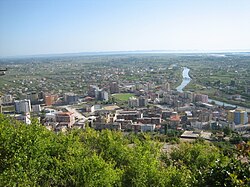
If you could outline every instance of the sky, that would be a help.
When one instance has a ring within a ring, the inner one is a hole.
[[[45,54],[72,53],[85,52],[116,51],[153,50],[197,50],[201,51],[226,50],[250,51],[250,0],[0,0],[0,56],[11,56]]]

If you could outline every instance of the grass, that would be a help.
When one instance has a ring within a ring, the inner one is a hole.
[[[117,100],[124,101],[128,101],[129,98],[135,95],[131,93],[120,93],[118,94],[113,94],[112,96]]]

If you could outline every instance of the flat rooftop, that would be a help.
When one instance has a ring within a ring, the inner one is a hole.
[[[199,137],[206,139],[206,140],[210,140],[211,138],[212,133],[211,132],[207,132],[201,131],[199,132],[195,131],[184,131],[184,132],[181,136],[181,138],[186,138],[195,139]]]

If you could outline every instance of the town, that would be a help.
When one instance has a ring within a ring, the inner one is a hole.
[[[183,67],[178,58],[172,55],[115,55],[72,57],[61,57],[22,59],[14,60],[10,63],[5,59],[3,64],[9,68],[1,78],[1,112],[27,124],[31,124],[32,120],[37,120],[49,130],[57,132],[64,132],[73,128],[84,129],[88,126],[97,130],[107,129],[121,131],[125,133],[134,132],[134,133],[147,132],[162,134],[177,133],[181,139],[193,139],[202,138],[212,141],[227,137],[223,130],[228,129],[240,133],[242,137],[249,138],[250,120],[250,109],[214,100],[202,92],[184,89],[193,82],[189,75],[193,75],[192,69],[188,69],[188,63],[184,62],[187,67]]]
[[[106,1],[96,0],[0,0],[0,186],[85,187],[243,187],[250,187],[250,23],[250,1],[216,0],[204,1],[128,0],[124,1],[110,0]]]

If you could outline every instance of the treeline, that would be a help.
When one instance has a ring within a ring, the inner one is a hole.
[[[139,137],[133,134],[125,135],[119,132],[105,130],[100,132],[89,128],[85,130],[72,130],[66,133],[61,133],[57,134],[49,131],[43,126],[35,122],[29,126],[18,122],[13,119],[0,115],[0,186],[99,186],[137,186],[141,187],[146,186],[178,186],[182,187],[189,186],[250,186],[249,152],[239,151],[224,151],[220,148],[209,143],[205,143],[201,141],[192,143],[181,143],[169,153],[163,152],[161,143],[152,140],[145,134],[141,134]]]

